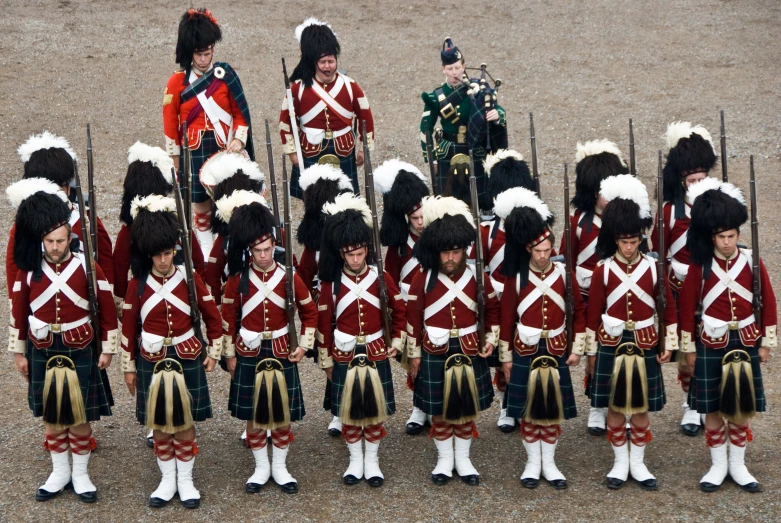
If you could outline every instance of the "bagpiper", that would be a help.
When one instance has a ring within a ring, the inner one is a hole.
[[[301,199],[304,190],[299,181],[301,170],[316,164],[330,164],[342,170],[350,178],[352,191],[358,194],[359,190],[357,167],[362,166],[364,161],[361,143],[357,143],[353,127],[356,123],[360,131],[365,121],[367,147],[373,151],[375,135],[374,121],[367,96],[358,83],[338,70],[338,61],[341,48],[336,36],[328,23],[309,17],[294,32],[300,45],[301,57],[290,77],[291,83],[290,90],[299,134],[298,138],[304,165],[300,167],[291,122],[288,98],[283,101],[279,122],[280,135],[284,152],[289,155],[292,166],[290,195]]]
[[[608,202],[604,208],[596,249],[601,259],[592,275],[589,297],[587,323],[587,356],[595,360],[592,366],[594,373],[591,400],[591,407],[608,408],[607,425],[608,438],[615,456],[613,468],[607,475],[607,486],[611,489],[622,488],[630,473],[643,489],[656,490],[657,482],[644,463],[645,445],[651,441],[649,413],[661,410],[666,402],[661,364],[670,360],[671,351],[677,350],[677,314],[669,286],[664,285],[667,308],[663,311],[657,311],[655,298],[665,276],[657,274],[655,262],[639,251],[642,234],[651,226],[651,213],[647,190],[640,180],[630,175],[618,175],[602,180],[599,193]],[[666,331],[659,334],[656,325],[656,315],[663,315]],[[659,336],[664,336],[664,353],[658,350]],[[627,443],[626,415],[629,419],[631,437]]]
[[[87,468],[91,453],[95,446],[90,423],[112,414],[99,370],[109,367],[117,346],[117,321],[110,287],[100,267],[95,265],[95,275],[87,271],[85,258],[71,242],[71,206],[61,186],[43,178],[29,178],[15,183],[6,190],[12,206],[17,207],[13,255],[17,270],[13,285],[9,347],[14,356],[17,369],[28,383],[28,403],[35,417],[43,417],[45,433],[44,447],[51,455],[52,473],[36,493],[36,500],[45,501],[59,495],[70,483],[82,502],[91,503],[97,501],[97,489],[90,479]],[[92,317],[88,277],[93,277],[100,318]],[[96,340],[93,324],[101,326],[102,339]],[[72,455],[72,471],[68,457],[69,449]]]
[[[751,250],[739,247],[740,228],[747,220],[747,208],[741,191],[732,185],[712,178],[708,178],[690,186],[688,194],[692,207],[687,243],[691,263],[680,293],[681,348],[694,371],[697,411],[705,416],[706,443],[710,450],[712,466],[700,481],[701,491],[710,492],[718,490],[728,474],[742,490],[759,493],[761,487],[745,466],[746,445],[753,437],[748,423],[755,414],[767,410],[760,363],[768,362],[771,350],[777,346],[777,307],[773,288],[764,263],[755,259]],[[761,309],[760,318],[755,315],[755,294],[751,288],[758,278]],[[695,313],[701,307],[701,319],[695,319]]]
[[[229,229],[228,266],[230,275],[226,284],[222,308],[224,334],[223,355],[232,378],[227,406],[233,417],[247,422],[247,440],[255,461],[255,468],[245,487],[246,492],[257,493],[272,477],[284,493],[297,493],[297,482],[287,469],[286,462],[289,446],[293,439],[291,423],[302,419],[305,412],[297,364],[314,345],[318,314],[317,307],[302,280],[294,272],[293,296],[287,296],[287,276],[285,267],[274,260],[276,221],[261,195],[245,190],[239,190],[215,202],[223,220],[228,220]],[[297,346],[291,346],[289,330],[297,328],[289,320],[287,305],[288,299],[295,303],[302,324]],[[267,448],[267,429],[272,435],[272,460],[270,465]]]
[[[249,109],[241,83],[235,70],[227,62],[214,62],[215,44],[222,39],[221,29],[211,10],[190,8],[182,16],[179,23],[176,50],[176,61],[181,69],[173,73],[167,82],[162,107],[166,151],[173,159],[181,176],[185,172],[184,165],[180,160],[181,149],[185,144],[183,133],[185,123],[187,131],[187,145],[190,151],[191,188],[195,228],[204,257],[208,257],[213,241],[210,225],[212,202],[199,178],[201,167],[212,156],[221,151],[237,153],[244,151],[250,159],[254,160],[251,122]]]
[[[691,216],[691,203],[688,191],[693,184],[707,177],[709,172],[715,165],[717,160],[710,133],[700,125],[693,126],[688,122],[675,122],[668,125],[665,138],[668,151],[663,170],[663,195],[664,201],[663,212],[665,256],[668,264],[667,282],[673,292],[673,296],[677,301],[690,264],[690,254],[686,245]],[[693,405],[696,392],[691,382],[694,369],[688,365],[682,351],[677,352],[678,380],[685,395],[682,410],[681,430],[685,435],[695,436],[699,433],[701,425],[701,416]],[[658,240],[657,221],[651,238],[654,250],[658,249]]]
[[[341,420],[343,437],[348,447],[350,458],[349,465],[342,478],[346,485],[356,485],[364,476],[371,487],[380,487],[385,478],[380,468],[378,452],[380,442],[387,434],[383,422],[396,411],[390,360],[404,345],[405,304],[400,292],[387,273],[380,275],[366,263],[372,228],[371,212],[364,199],[350,194],[342,194],[323,208],[327,216],[323,234],[319,275],[322,283],[318,306],[317,348],[319,352],[319,365],[332,380],[331,411]],[[387,306],[391,314],[389,334],[384,331],[380,295],[380,277],[386,286],[389,299]],[[391,340],[390,346],[386,345],[385,337]],[[365,440],[365,453],[361,442]]]
[[[149,500],[149,506],[155,508],[165,506],[177,492],[184,508],[200,507],[200,494],[193,484],[193,467],[198,448],[194,423],[203,421],[213,416],[205,372],[211,372],[220,356],[222,345],[222,319],[213,299],[197,273],[191,275],[173,261],[180,236],[180,228],[173,198],[152,195],[133,200],[131,207],[133,222],[131,233],[131,269],[134,277],[129,283],[123,307],[122,330],[122,369],[129,392],[136,397],[136,420],[154,431],[154,450],[163,477]],[[207,328],[208,347],[201,342],[200,325],[193,326],[187,278],[192,278],[197,304]]]
[[[568,347],[566,267],[562,263],[550,261],[555,239],[551,229],[554,218],[548,207],[533,191],[523,188],[515,188],[505,191],[496,201],[496,209],[505,215],[504,224],[506,234],[505,261],[501,269],[506,278],[501,300],[501,318],[499,358],[508,383],[507,416],[521,421],[521,435],[527,461],[520,480],[525,488],[537,488],[541,473],[545,480],[557,490],[567,488],[567,480],[555,464],[555,453],[562,430],[561,423],[577,416],[574,392],[569,367],[578,365],[585,348],[586,309],[574,275],[570,269],[571,292],[573,301],[573,345]]]
[[[593,273],[600,259],[596,249],[597,240],[602,223],[602,216],[606,201],[600,197],[600,183],[608,177],[623,174],[629,174],[629,170],[616,144],[606,139],[577,143],[576,156],[576,169],[575,194],[570,203],[573,210],[570,216],[570,230],[573,260],[568,260],[568,265],[574,268],[583,300],[588,304],[589,291]],[[607,409],[590,406],[587,424],[590,435],[599,436],[605,434]],[[586,395],[590,396],[593,383],[593,370],[588,359],[586,373]],[[564,237],[558,252],[564,252]]]
[[[410,367],[409,374],[415,385],[414,403],[426,414],[432,416],[431,436],[435,441],[439,459],[430,479],[437,485],[443,485],[451,479],[454,468],[464,483],[474,486],[479,484],[479,474],[471,462],[470,453],[473,437],[478,436],[475,422],[481,411],[490,407],[494,396],[490,370],[486,361],[498,343],[500,314],[498,301],[487,274],[478,275],[483,278],[486,296],[485,311],[485,346],[479,347],[477,291],[478,287],[474,268],[467,264],[466,248],[477,239],[476,227],[468,206],[462,201],[452,197],[428,197],[423,200],[424,229],[412,253],[419,261],[423,270],[413,277],[407,309],[407,347]]]

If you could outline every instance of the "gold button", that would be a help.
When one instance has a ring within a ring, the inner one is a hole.
[[[547,312],[547,308],[545,307],[543,307],[543,311],[544,313]]]
[[[627,304],[629,306],[631,306],[632,302],[630,301],[628,301]]]
[[[628,315],[631,316],[632,314],[632,312],[630,311],[628,311]]]
[[[264,301],[265,304],[268,304],[269,302],[268,298],[267,300],[266,298]]]
[[[630,297],[632,296],[632,292],[630,291],[631,292],[627,292],[627,296]]]
[[[732,298],[731,302],[732,300],[732,302],[736,302],[736,298]]]
[[[360,322],[360,325],[363,326],[366,324],[364,322]]]
[[[169,326],[172,326],[174,324],[171,322],[169,322]]]

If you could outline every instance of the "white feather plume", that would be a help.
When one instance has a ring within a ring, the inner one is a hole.
[[[490,177],[491,170],[496,164],[505,159],[509,158],[513,158],[519,161],[523,161],[524,159],[521,153],[510,149],[501,149],[496,152],[487,156],[483,163],[484,171]]]
[[[299,184],[303,192],[311,185],[317,181],[323,179],[328,180],[337,181],[340,190],[348,190],[352,191],[353,187],[351,181],[340,169],[328,164],[316,164],[304,169],[299,179]]]
[[[257,164],[241,154],[222,151],[205,163],[200,172],[200,179],[203,184],[212,187],[233,176],[236,172],[240,170],[252,180],[264,182],[264,175]]]
[[[709,132],[701,125],[694,126],[689,122],[678,121],[669,124],[665,135],[666,143],[668,149],[674,148],[682,138],[688,138],[693,134],[698,134],[710,144],[715,155],[712,138]]]
[[[332,30],[331,26],[327,22],[321,21],[313,17],[311,17],[306,19],[303,23],[296,27],[295,34],[296,39],[300,44],[303,31],[308,27],[314,25],[318,25],[325,26]]]
[[[68,197],[57,185],[48,179],[40,178],[26,178],[18,181],[10,185],[6,190],[7,197],[12,207],[17,208],[26,199],[35,193],[42,192],[59,196],[64,202],[68,202]]]
[[[645,186],[637,177],[627,174],[606,177],[601,183],[600,188],[600,195],[609,202],[614,199],[619,198],[634,201],[639,207],[639,217],[644,219],[651,217],[651,209],[647,190]]]
[[[697,198],[709,190],[718,190],[735,199],[743,205],[747,205],[742,191],[731,183],[721,181],[716,178],[711,177],[707,177],[693,184],[688,188],[687,195],[692,206]]]
[[[128,149],[128,165],[136,161],[149,162],[161,172],[168,184],[173,184],[172,171],[174,167],[174,163],[170,156],[161,148],[150,146],[138,141]]]
[[[215,205],[217,209],[216,216],[226,223],[229,222],[236,208],[241,206],[248,205],[252,203],[259,203],[265,206],[269,206],[261,194],[246,190],[236,190],[230,195],[215,201]]]
[[[600,139],[598,140],[588,141],[584,143],[577,142],[575,162],[579,162],[588,156],[604,153],[610,153],[616,155],[624,166],[626,165],[621,152],[615,143],[606,139]]]
[[[469,206],[463,201],[453,197],[430,196],[423,198],[422,203],[424,226],[428,226],[433,222],[447,215],[457,216],[460,215],[464,216],[469,224],[474,228],[475,224]]]
[[[132,201],[130,209],[131,215],[135,220],[141,208],[150,212],[170,212],[176,214],[176,202],[173,198],[154,194],[142,197],[137,195]]]
[[[375,190],[381,194],[387,194],[391,189],[400,170],[404,170],[413,173],[427,185],[427,179],[418,168],[411,164],[397,159],[391,159],[384,162],[375,169],[373,173]]]
[[[500,193],[494,200],[494,213],[504,221],[514,209],[520,207],[528,207],[534,209],[541,217],[545,221],[550,218],[551,212],[546,203],[539,198],[536,193],[525,188],[519,187],[514,187]]]
[[[370,228],[373,227],[373,223],[371,211],[364,198],[351,193],[342,193],[336,197],[334,201],[326,203],[323,207],[323,213],[330,215],[334,215],[347,210],[355,210],[360,212],[364,221]]]
[[[66,139],[56,135],[48,131],[44,131],[40,134],[31,136],[25,143],[19,146],[18,153],[23,163],[28,161],[33,153],[41,149],[60,148],[64,149],[74,160],[77,158],[75,153]]]

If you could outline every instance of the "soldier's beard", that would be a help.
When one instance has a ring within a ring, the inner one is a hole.
[[[465,267],[466,263],[466,256],[463,256],[461,260],[457,263],[453,261],[442,262],[441,261],[439,271],[448,276],[458,272]]]

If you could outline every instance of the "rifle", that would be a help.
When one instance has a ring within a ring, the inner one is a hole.
[[[282,63],[286,92],[287,107],[291,123],[291,131],[293,135],[294,142],[298,163],[299,170],[303,172],[304,166],[303,157],[300,142],[298,127],[294,105],[292,92],[288,75],[287,74],[285,60],[286,59],[282,58]]]
[[[265,123],[266,142],[267,150],[267,155],[269,167],[269,171],[271,194],[272,206],[274,217],[279,221],[279,209],[277,192],[272,147],[268,121],[266,118]],[[275,238],[277,242],[280,242],[281,238],[278,226],[275,231]]]
[[[97,359],[101,352],[100,347],[102,340],[99,305],[97,297],[97,278],[96,263],[92,253],[94,253],[89,221],[85,215],[85,204],[78,169],[78,164],[74,160],[74,176],[83,242],[83,255],[85,259],[85,270],[87,282],[90,310],[92,317],[91,325],[94,331],[94,337],[96,344],[96,349],[94,354]]]
[[[285,245],[285,262],[286,286],[285,305],[289,328],[288,334],[289,342],[289,346],[296,350],[298,346],[298,339],[296,330],[294,304],[294,278],[292,244],[292,220],[290,203],[289,184],[287,173],[286,157],[283,153],[282,158],[282,173],[284,225]]]
[[[570,351],[574,342],[574,303],[572,277],[571,278],[572,266],[571,224],[569,218],[569,189],[568,166],[565,161],[564,166],[564,215],[566,218],[564,222],[565,258],[565,271],[566,309],[565,313],[567,344],[568,351]]]
[[[88,199],[90,207],[89,222],[89,227],[91,238],[92,247],[94,250],[94,259],[96,263],[99,259],[97,236],[97,209],[95,192],[94,187],[94,178],[93,155],[91,136],[90,124],[87,122],[87,157],[88,179]]]
[[[431,187],[434,188],[435,184],[438,180],[437,175],[435,169],[434,157],[434,152],[433,139],[429,130],[427,128],[426,133],[426,154],[429,167],[430,174],[431,180]],[[441,186],[438,186],[438,193],[441,194],[442,190]]]
[[[666,300],[666,288],[665,259],[666,254],[664,243],[663,178],[662,155],[662,151],[658,150],[658,166],[656,194],[657,198],[657,258],[656,262],[657,268],[657,280],[658,286],[656,300],[656,309],[658,324],[658,353],[663,354],[665,347],[665,330],[664,313],[667,305]]]
[[[370,153],[366,139],[366,121],[363,119],[361,131],[364,151],[364,163],[367,193],[366,198],[371,210],[373,226],[372,229],[372,239],[374,254],[378,275],[379,297],[383,330],[383,336],[386,347],[389,350],[391,346],[391,332],[390,311],[388,308],[389,298],[386,284],[384,278],[384,270],[381,247],[380,234],[372,168],[370,158]]]
[[[191,230],[191,219],[192,195],[190,186],[191,182],[191,154],[189,144],[187,123],[183,123],[183,153],[181,158],[184,163],[182,170],[182,177],[181,182],[184,194],[183,197],[184,199],[182,212],[185,214],[180,214],[180,217],[184,218],[187,230]],[[182,247],[185,247],[183,242]]]
[[[762,307],[762,296],[760,266],[759,241],[756,188],[754,166],[754,157],[750,154],[750,177],[749,181],[750,189],[751,213],[752,262],[753,296],[753,306],[756,323],[761,333],[762,327],[762,321],[761,317]]]
[[[726,139],[724,119],[724,111],[720,109],[720,148],[722,168],[722,176],[723,182],[728,182],[727,154],[726,147]]]
[[[630,173],[632,176],[636,176],[636,164],[635,147],[633,129],[633,121],[630,117],[629,122],[629,141],[630,163]]]
[[[185,209],[177,179],[174,172],[172,172],[173,177],[174,193],[180,228],[180,240],[183,252],[186,283],[187,283],[191,322],[196,337],[205,351],[207,345],[204,339],[201,327],[201,315],[198,304],[194,276],[194,272],[191,247],[191,233],[185,217]]]
[[[474,163],[473,152],[469,150],[469,181],[470,187],[471,209],[476,231],[475,244],[475,273],[477,288],[477,315],[479,346],[480,352],[484,354],[486,341],[485,328],[485,298],[484,275],[484,256],[480,231],[480,219]]]
[[[535,187],[535,191],[538,197],[540,196],[540,185],[538,169],[537,154],[537,149],[535,131],[534,123],[533,118],[533,113],[530,112],[530,135],[531,143],[532,165],[532,170],[534,183]]]

